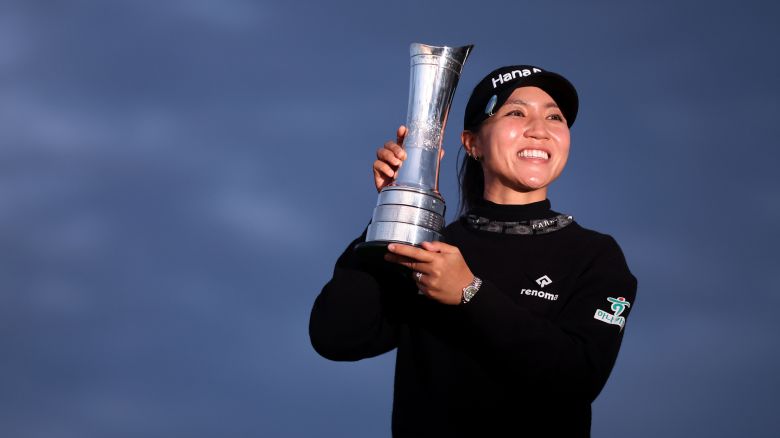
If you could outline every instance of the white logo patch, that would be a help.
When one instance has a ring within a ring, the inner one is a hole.
[[[543,276],[537,279],[536,282],[542,288],[552,283],[552,281],[547,275],[543,275]]]

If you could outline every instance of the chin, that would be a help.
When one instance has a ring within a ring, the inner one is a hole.
[[[520,180],[520,185],[524,187],[529,191],[539,190],[546,187],[550,183],[546,179],[536,178]]]
[[[535,192],[546,189],[546,185],[541,185],[537,186],[526,184],[518,184],[511,188],[515,191],[522,193],[530,193]]]

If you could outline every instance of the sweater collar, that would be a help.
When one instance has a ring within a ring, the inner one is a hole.
[[[549,218],[555,216],[557,213],[551,210],[551,202],[547,199],[532,203],[519,205],[515,204],[497,204],[481,198],[467,213],[497,221],[524,221],[528,220]]]

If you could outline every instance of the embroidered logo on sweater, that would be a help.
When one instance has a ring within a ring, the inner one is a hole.
[[[532,289],[527,289],[523,288],[519,293],[530,296],[535,296],[547,300],[552,301],[556,301],[560,295],[556,294]]]
[[[630,303],[623,297],[614,298],[608,296],[607,300],[612,303],[610,309],[615,313],[609,313],[600,309],[597,309],[593,317],[598,320],[610,324],[619,325],[621,332],[625,324],[625,317],[620,316],[626,308],[630,307]]]
[[[536,283],[542,288],[552,283],[552,281],[547,275],[543,275],[543,276],[537,279],[536,278]]]

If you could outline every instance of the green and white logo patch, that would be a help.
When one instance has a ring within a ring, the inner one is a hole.
[[[607,300],[612,303],[610,309],[615,313],[611,313],[598,309],[597,309],[593,317],[598,320],[610,324],[619,325],[621,332],[625,324],[625,317],[620,316],[626,308],[630,307],[630,303],[623,297],[614,298],[609,296]]]

